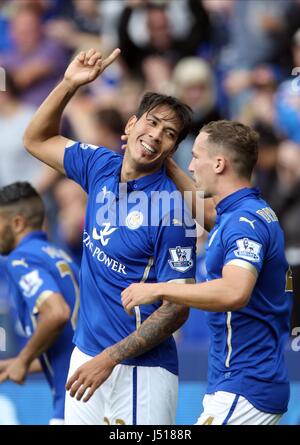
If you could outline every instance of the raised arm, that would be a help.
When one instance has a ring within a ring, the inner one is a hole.
[[[179,167],[173,159],[169,158],[166,161],[167,172],[183,196],[189,207],[191,211],[193,218],[195,218],[200,225],[204,223],[204,227],[207,231],[211,230],[215,223],[215,219],[216,215],[215,206],[213,199],[209,198],[203,199],[197,191],[194,181]],[[184,193],[188,191],[193,192],[190,194]]]
[[[49,95],[36,112],[25,132],[23,142],[26,150],[34,156],[58,171],[64,174],[63,160],[65,147],[69,143],[68,139],[60,135],[60,124],[63,112],[66,106],[77,90],[80,87],[93,81],[118,57],[120,50],[116,48],[106,59],[102,59],[102,55],[91,48],[88,52],[82,52],[78,54],[68,67],[62,81]]]
[[[164,302],[161,306],[146,319],[137,330],[116,344],[108,348],[98,355],[80,367],[78,369],[68,381],[66,387],[72,397],[76,396],[79,401],[85,394],[84,402],[88,401],[98,387],[109,377],[115,366],[124,360],[138,356],[148,351],[156,346],[181,327],[188,317],[189,309],[180,305],[168,302]]]

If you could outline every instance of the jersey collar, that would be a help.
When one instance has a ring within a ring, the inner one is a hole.
[[[239,201],[247,197],[247,198],[251,197],[249,196],[256,197],[260,196],[260,190],[257,188],[250,188],[246,187],[238,190],[235,192],[229,195],[223,199],[218,203],[216,207],[217,215],[220,215],[232,207]]]
[[[26,235],[20,242],[17,247],[17,248],[24,244],[30,240],[34,239],[38,239],[47,240],[47,236],[46,232],[39,230],[41,231],[34,231]]]
[[[134,191],[145,190],[151,187],[152,191],[156,189],[155,185],[161,181],[162,177],[166,175],[166,170],[164,166],[162,168],[155,172],[151,174],[143,176],[143,177],[130,181],[127,182],[127,191],[130,192]],[[118,176],[118,180],[120,180],[120,174],[121,168],[117,168],[115,172],[116,176]],[[116,194],[118,198],[118,189],[117,187]]]

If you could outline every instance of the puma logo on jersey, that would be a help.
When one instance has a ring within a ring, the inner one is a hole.
[[[101,244],[105,247],[108,243],[110,239],[111,238],[106,238],[110,235],[118,228],[114,227],[111,228],[111,224],[109,223],[103,223],[104,229],[100,230],[99,235],[95,227],[93,229],[92,235],[93,239],[98,240],[96,241],[100,240]]]
[[[245,217],[240,217],[239,221],[241,222],[245,222],[251,225],[251,226],[255,231],[254,222],[256,222],[256,220],[251,221]]]

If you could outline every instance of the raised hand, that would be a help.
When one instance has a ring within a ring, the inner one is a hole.
[[[70,64],[67,69],[64,76],[64,80],[68,82],[73,88],[77,88],[81,86],[89,83],[93,81],[111,64],[115,61],[121,52],[119,48],[116,48],[107,58],[103,59],[101,53],[96,51],[95,49],[91,49],[87,52],[80,52]]]

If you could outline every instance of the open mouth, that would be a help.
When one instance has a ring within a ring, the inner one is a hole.
[[[145,142],[141,140],[141,144],[144,149],[147,152],[145,153],[151,154],[155,154],[156,152],[156,150]]]

